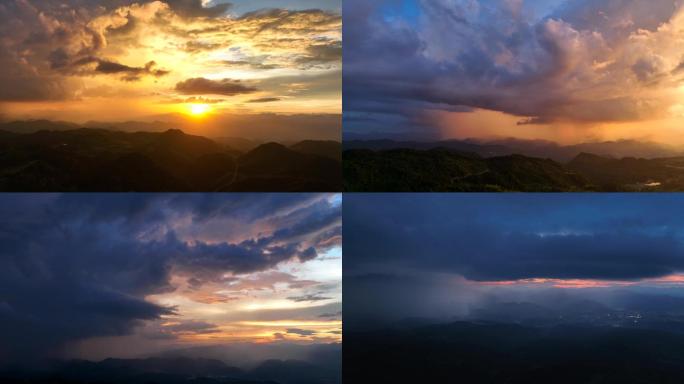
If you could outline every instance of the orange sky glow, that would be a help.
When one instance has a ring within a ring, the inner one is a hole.
[[[0,117],[4,120],[45,119],[83,123],[91,121],[167,121],[184,117],[199,125],[203,120],[255,115],[339,115],[341,111],[341,14],[330,10],[259,10],[244,14],[188,15],[162,1],[139,1],[117,7],[94,6],[71,10],[43,3],[16,1],[19,10],[12,10],[14,32],[2,43],[9,56],[0,59],[7,72],[1,79],[6,88],[0,95]],[[38,34],[45,37],[39,41],[29,38]]]

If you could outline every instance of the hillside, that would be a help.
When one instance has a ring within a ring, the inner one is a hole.
[[[398,192],[430,191],[437,192],[467,192],[484,191],[488,192],[509,191],[542,192],[569,191],[582,191],[591,189],[589,182],[579,175],[566,169],[560,164],[551,160],[538,159],[515,155],[501,157],[483,158],[478,155],[457,152],[445,149],[437,149],[425,151],[406,149],[399,149],[378,152],[367,150],[349,150],[344,152],[344,162],[345,190],[363,192],[375,191]]]
[[[568,163],[567,168],[582,174],[589,180],[603,190],[648,191],[668,191],[677,192],[684,191],[684,157],[680,157],[656,159],[647,159],[630,157],[621,159],[616,159],[583,153]]]
[[[24,134],[0,131],[0,190],[5,191],[231,191],[341,191],[341,164],[326,157],[304,153],[284,147],[273,154],[270,145],[262,145],[245,153],[201,136],[188,135],[181,131],[172,129],[162,132],[127,132],[82,128],[69,130],[45,130]]]
[[[329,158],[338,161],[342,162],[342,147],[341,143],[333,141],[318,141],[306,140],[290,146],[291,149],[301,153],[311,154]]]

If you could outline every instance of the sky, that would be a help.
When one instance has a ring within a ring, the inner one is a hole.
[[[571,312],[588,308],[586,300],[617,306],[665,304],[674,311],[680,309],[684,303],[684,220],[681,211],[683,200],[679,195],[636,195],[616,194],[561,195],[381,194],[352,194],[344,197],[344,293],[345,329],[395,322],[418,317],[445,321],[466,318],[484,308],[505,303],[531,303],[547,306],[565,305]],[[511,314],[502,309],[501,316]]]
[[[322,194],[18,194],[4,196],[0,201],[0,213],[5,218],[0,225],[0,360],[4,362],[37,358],[82,358],[96,360],[112,357],[137,357],[180,348],[228,345],[304,345],[337,343],[341,342],[341,195]]]
[[[339,117],[341,110],[341,8],[339,0],[246,1],[168,0],[63,0],[57,1],[10,0],[0,2],[0,81],[4,85],[0,91],[0,120],[47,119],[82,123],[90,121],[178,121],[188,125],[226,125],[233,120],[251,117],[259,123],[263,120],[283,122],[282,115],[305,119],[318,118],[319,129],[340,130],[339,123],[330,127],[330,115]],[[298,127],[296,121],[291,123],[292,129]],[[222,136],[231,136],[228,128]]]
[[[457,138],[493,139],[498,138],[544,139],[565,143],[626,139],[645,140],[681,145],[684,116],[684,5],[681,0],[469,0],[385,0],[377,1],[349,0],[344,3],[344,112],[345,138],[380,138],[434,140]]]

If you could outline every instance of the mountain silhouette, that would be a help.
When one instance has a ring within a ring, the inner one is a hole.
[[[342,161],[342,147],[341,143],[333,141],[320,141],[306,140],[290,146],[290,148],[298,152],[326,157],[338,161]]]
[[[186,134],[180,130],[172,129],[161,132],[138,132],[132,133],[99,129],[80,128],[68,130],[42,130],[32,133],[18,134],[0,130],[0,191],[133,191],[148,192],[181,191],[337,191],[342,189],[341,163],[324,156],[300,152],[275,143],[261,145],[245,153],[204,137]],[[321,153],[327,150],[329,143],[323,141]],[[315,147],[317,142],[306,142],[305,147]]]
[[[339,384],[341,380],[340,364],[329,365],[293,360],[267,360],[250,369],[242,369],[231,366],[219,360],[183,357],[151,357],[143,359],[117,359],[111,358],[96,362],[81,360],[61,362],[52,362],[49,366],[41,368],[27,368],[13,367],[0,370],[0,381],[4,383],[22,383],[27,384],[50,383],[61,383],[82,384],[91,383],[114,384],[275,384]]]

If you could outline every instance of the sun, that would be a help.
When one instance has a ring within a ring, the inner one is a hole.
[[[211,107],[207,104],[190,104],[189,107],[189,111],[191,115],[198,116],[203,115],[207,113],[211,110]]]

